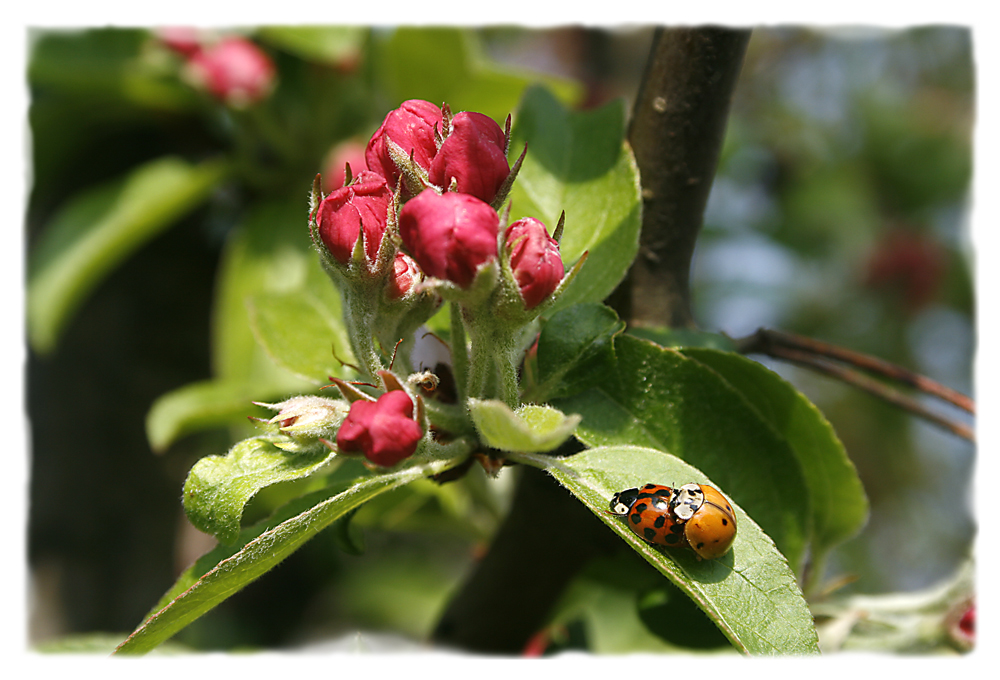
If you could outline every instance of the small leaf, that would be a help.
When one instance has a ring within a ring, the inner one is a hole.
[[[175,157],[164,157],[139,167],[123,178],[77,195],[56,216],[29,257],[28,303],[27,307],[28,329],[32,345],[39,352],[51,352],[69,319],[93,288],[115,267],[141,246],[205,200],[227,172],[227,166],[221,161],[207,161],[195,166]]]
[[[237,540],[240,530],[240,521],[245,505],[261,488],[280,482],[304,478],[317,472],[334,459],[336,454],[326,449],[315,453],[289,453],[276,446],[266,436],[239,441],[225,456],[207,456],[198,461],[190,472],[184,486],[184,506],[189,520],[199,530],[214,535],[220,542],[229,544]]]
[[[813,552],[820,554],[857,533],[868,517],[868,503],[857,471],[830,424],[810,401],[782,378],[762,365],[738,354],[710,349],[687,348],[682,350],[684,354],[713,369],[744,395],[748,403],[789,442],[801,465],[812,501],[813,527]]]
[[[260,576],[271,569],[320,531],[376,495],[424,477],[440,473],[460,463],[469,454],[466,447],[459,452],[443,449],[438,455],[413,457],[397,469],[363,478],[339,493],[323,498],[324,492],[317,492],[308,498],[289,504],[298,513],[279,523],[267,522],[255,529],[245,529],[239,536],[247,542],[232,552],[221,546],[182,575],[178,582],[163,598],[157,608],[116,650],[115,654],[145,654]],[[219,561],[205,572],[206,562],[217,557]]]
[[[580,420],[579,416],[573,415],[567,416],[557,409],[548,406],[526,405],[514,411],[501,401],[469,399],[469,409],[476,427],[484,442],[494,448],[504,451],[546,452],[555,449],[570,437]]]
[[[686,549],[669,549],[648,544],[631,531],[622,519],[607,512],[613,493],[653,481],[674,480],[675,484],[694,482],[713,485],[728,493],[695,468],[664,452],[642,447],[611,446],[592,449],[564,458],[532,454],[512,454],[511,459],[546,470],[551,474],[636,551],[691,598],[714,622],[735,647],[750,654],[818,654],[818,641],[811,614],[788,564],[773,542],[738,504],[733,503],[737,518],[738,533],[730,552],[718,559],[698,561],[693,552]]]
[[[600,365],[598,357],[605,356],[604,362],[609,361],[613,353],[613,338],[624,330],[625,325],[611,308],[597,303],[582,303],[556,312],[544,325],[539,337],[536,356],[538,371],[538,383],[527,387],[525,400],[541,402],[574,394],[590,388],[598,377],[589,375],[587,368],[592,365]]]
[[[623,278],[637,253],[642,208],[638,170],[631,150],[624,138],[626,110],[623,102],[614,102],[594,110],[575,112],[566,108],[544,89],[535,87],[526,92],[515,118],[511,147],[516,156],[527,142],[528,152],[511,193],[511,220],[526,216],[536,217],[553,230],[565,210],[565,228],[560,247],[563,262],[568,268],[588,251],[588,258],[579,274],[554,306],[553,311],[581,302],[600,302],[608,296]]]
[[[590,390],[552,401],[556,408],[584,416],[575,436],[589,446],[614,445],[647,446],[667,451],[704,471],[717,482],[762,525],[797,571],[803,557],[811,529],[810,493],[798,460],[789,443],[748,403],[744,396],[712,370],[677,351],[660,347],[626,334],[615,337],[613,346],[570,372],[566,378],[574,385],[589,380]],[[683,480],[650,480],[671,485]]]

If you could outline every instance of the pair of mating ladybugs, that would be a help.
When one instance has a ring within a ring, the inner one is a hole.
[[[650,483],[640,488],[628,489],[615,494],[610,501],[610,514],[627,517],[626,523],[634,533],[648,542],[673,547],[688,546],[702,559],[715,559],[728,552],[736,536],[735,514],[730,504],[718,490],[710,486],[692,483],[676,488]]]

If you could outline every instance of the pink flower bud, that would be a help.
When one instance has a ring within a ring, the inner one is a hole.
[[[479,266],[496,257],[499,220],[496,212],[486,203],[468,194],[449,192],[439,195],[432,189],[426,189],[402,207],[399,218],[400,235],[409,252],[427,275],[451,281],[464,288],[470,285]]]
[[[397,253],[394,262],[393,274],[387,284],[387,292],[389,299],[394,300],[401,298],[409,292],[414,285],[420,281],[423,277],[419,267],[413,259],[403,253]]]
[[[564,275],[564,267],[560,255],[558,243],[550,237],[543,223],[531,217],[517,220],[508,227],[505,234],[506,245],[510,252],[510,265],[525,303],[526,310],[534,308],[549,296],[556,288]]]
[[[414,404],[408,395],[399,389],[385,393],[374,402],[363,400],[354,401],[347,416],[337,434],[337,445],[342,453],[361,452],[369,461],[388,468],[413,454],[423,434],[421,427],[413,418]]]
[[[493,201],[510,172],[510,168],[505,153],[506,138],[504,132],[494,120],[483,114],[472,112],[459,112],[452,120],[452,128],[430,166],[429,179],[432,183],[447,190],[455,179],[457,192],[470,194],[488,203]]]
[[[360,232],[364,229],[365,251],[369,263],[375,261],[387,224],[387,219],[393,197],[383,177],[368,171],[362,171],[352,184],[335,190],[323,199],[317,211],[316,220],[320,239],[334,258],[345,265],[350,259]]]
[[[386,140],[389,139],[401,148],[407,156],[412,154],[414,162],[426,171],[437,152],[435,137],[435,128],[440,128],[442,121],[442,113],[440,108],[429,102],[421,100],[408,100],[387,115],[382,124],[369,140],[365,153],[368,169],[385,177],[390,187],[395,189],[400,173],[389,153]]]
[[[269,94],[275,77],[275,68],[269,57],[253,43],[241,37],[229,37],[196,53],[190,58],[189,67],[195,80],[215,96],[230,105],[240,107],[259,101]]]

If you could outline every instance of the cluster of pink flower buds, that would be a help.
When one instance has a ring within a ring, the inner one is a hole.
[[[373,266],[387,227],[398,208],[399,236],[412,259],[394,264],[393,277],[409,272],[405,280],[411,284],[427,276],[451,282],[464,289],[470,286],[479,268],[497,258],[500,223],[496,203],[504,199],[512,179],[507,157],[510,135],[488,116],[473,112],[456,113],[423,100],[409,100],[388,114],[368,142],[364,152],[365,167],[345,185],[324,196],[315,215],[318,236],[332,257],[341,264],[348,264],[358,238],[363,234],[369,268]],[[540,221],[528,217],[511,224],[506,233],[507,254],[526,309],[534,308],[551,295],[565,275],[558,245]],[[403,288],[389,284],[389,299],[398,298]]]
[[[557,241],[537,218],[522,218],[502,230],[500,211],[519,169],[523,154],[512,167],[507,159],[510,142],[510,126],[504,129],[488,116],[474,112],[452,113],[448,107],[411,99],[389,113],[365,146],[363,166],[353,148],[342,186],[330,187],[323,196],[321,179],[314,186],[310,229],[328,270],[343,286],[348,311],[355,296],[359,309],[370,308],[373,295],[380,298],[372,323],[378,324],[378,313],[403,318],[422,295],[439,301],[439,296],[477,309],[468,319],[509,319],[510,335],[539,312],[532,312],[552,296],[566,276]],[[391,466],[413,453],[423,433],[413,414],[413,404],[405,391],[390,390],[376,401],[356,399],[336,438],[340,452],[362,451],[372,463]],[[358,339],[355,354],[371,352],[366,338]],[[364,362],[371,376],[379,372],[377,358]],[[493,331],[480,331],[473,336],[491,341]],[[502,326],[489,325],[501,335],[507,332]],[[355,335],[368,332],[358,323]],[[374,329],[384,347],[382,331]],[[349,158],[343,148],[337,158]],[[507,360],[489,355],[488,361]]]
[[[274,64],[268,55],[251,41],[239,36],[227,36],[217,40],[211,39],[194,28],[182,27],[163,28],[157,33],[162,44],[184,57],[186,75],[196,86],[207,91],[221,101],[235,108],[242,108],[266,98],[273,89],[276,71]]]

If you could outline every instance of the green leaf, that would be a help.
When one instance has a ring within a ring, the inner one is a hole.
[[[200,459],[191,470],[185,483],[183,496],[185,512],[193,525],[200,530],[213,535],[222,543],[231,544],[238,539],[244,506],[260,489],[274,484],[303,478],[315,473],[334,460],[336,454],[325,448],[315,453],[290,453],[276,446],[269,437],[258,437],[242,441],[233,446],[224,456],[212,455]]]
[[[626,108],[623,101],[614,102],[598,109],[578,112],[570,111],[546,90],[535,86],[525,94],[517,113],[512,135],[511,154],[516,157],[527,143],[528,151],[511,193],[511,219],[532,215],[554,230],[561,212],[565,211],[565,229],[560,245],[563,262],[569,267],[586,251],[590,253],[579,274],[553,308],[558,309],[580,302],[599,302],[608,296],[622,279],[636,256],[641,222],[641,201],[639,175],[633,154],[625,139]]]
[[[613,493],[651,481],[672,480],[710,484],[728,493],[729,489],[710,480],[701,471],[666,453],[648,448],[625,446],[611,446],[587,450],[566,458],[558,458],[535,454],[513,454],[512,459],[546,470],[645,559],[689,596],[716,624],[736,648],[751,654],[809,654],[818,652],[818,641],[811,614],[788,564],[773,542],[738,504],[733,503],[737,518],[738,534],[730,552],[718,559],[699,561],[691,550],[669,549],[650,545],[633,533],[622,519],[607,512]]]
[[[570,437],[580,420],[579,416],[568,416],[557,409],[547,406],[525,405],[513,411],[502,401],[469,399],[469,411],[483,441],[491,447],[504,451],[546,452],[555,449]]]
[[[259,29],[255,35],[269,43],[307,60],[322,63],[337,64],[358,59],[366,37],[370,29],[358,26],[267,26]]]
[[[77,195],[56,216],[29,257],[28,306],[28,332],[33,347],[39,352],[51,352],[69,319],[89,293],[115,266],[182,216],[203,202],[228,171],[222,161],[207,161],[195,166],[175,157],[166,157],[148,163],[134,170],[126,177]]]
[[[652,327],[630,327],[628,332],[632,335],[655,343],[664,347],[684,348],[691,347],[702,347],[730,351],[735,351],[735,342],[730,338],[723,334],[684,328]]]
[[[578,101],[583,90],[577,83],[550,75],[520,71],[510,68],[501,69],[484,58],[476,35],[471,31],[448,27],[404,27],[395,29],[387,41],[377,44],[375,55],[380,75],[379,80],[388,89],[393,108],[406,99],[424,99],[436,104],[448,103],[453,112],[468,110],[484,113],[501,124],[514,109],[525,88],[536,82],[544,83],[570,104]]]
[[[345,490],[327,498],[320,491],[289,506],[299,512],[275,525],[273,519],[257,528],[241,531],[241,539],[249,539],[231,554],[221,547],[211,554],[212,558],[223,555],[213,567],[203,572],[208,556],[184,573],[163,599],[158,607],[116,650],[115,654],[145,654],[279,563],[317,533],[376,495],[424,477],[440,473],[461,462],[468,453],[464,448],[457,457],[447,450],[435,456],[415,456],[397,468],[361,479]]]
[[[525,401],[542,402],[588,390],[593,383],[593,377],[588,375],[588,367],[600,364],[599,358],[604,357],[603,361],[609,361],[613,356],[613,339],[626,327],[611,308],[597,303],[582,303],[556,312],[545,324],[539,336],[535,360],[538,375],[537,383],[528,385],[525,392]]]
[[[829,422],[807,398],[779,376],[760,364],[738,354],[710,349],[686,348],[683,353],[716,371],[731,385],[738,390],[761,416],[766,421],[789,442],[802,468],[812,501],[813,529],[813,553],[821,555],[837,544],[856,534],[868,519],[868,502],[857,471]]]
[[[307,226],[308,206],[301,196],[291,199],[266,201],[253,206],[241,224],[229,234],[221,264],[213,317],[213,373],[217,378],[241,382],[250,380],[262,384],[272,380],[282,373],[259,345],[252,331],[247,301],[256,294],[289,292],[304,288],[308,281],[324,277],[316,254],[312,249]],[[328,292],[319,287],[312,291],[316,295],[328,294],[336,298],[338,294],[327,278]]]
[[[627,335],[615,337],[613,349],[580,366],[578,373],[592,382],[589,391],[556,400],[552,403],[565,412],[582,414],[583,418],[575,436],[589,446],[614,445],[647,446],[666,451],[698,467],[714,479],[770,534],[796,571],[800,565],[811,530],[811,508],[809,492],[799,461],[788,442],[765,421],[743,396],[714,371],[674,350],[663,348]],[[647,480],[673,486],[690,480],[662,478]]]
[[[343,376],[346,368],[337,358],[350,364],[353,360],[349,339],[344,327],[339,299],[333,298],[324,299],[312,293],[312,289],[299,288],[293,291],[280,293],[262,293],[252,296],[248,301],[251,326],[259,343],[276,363],[294,374],[317,384],[326,384],[328,376]]]

